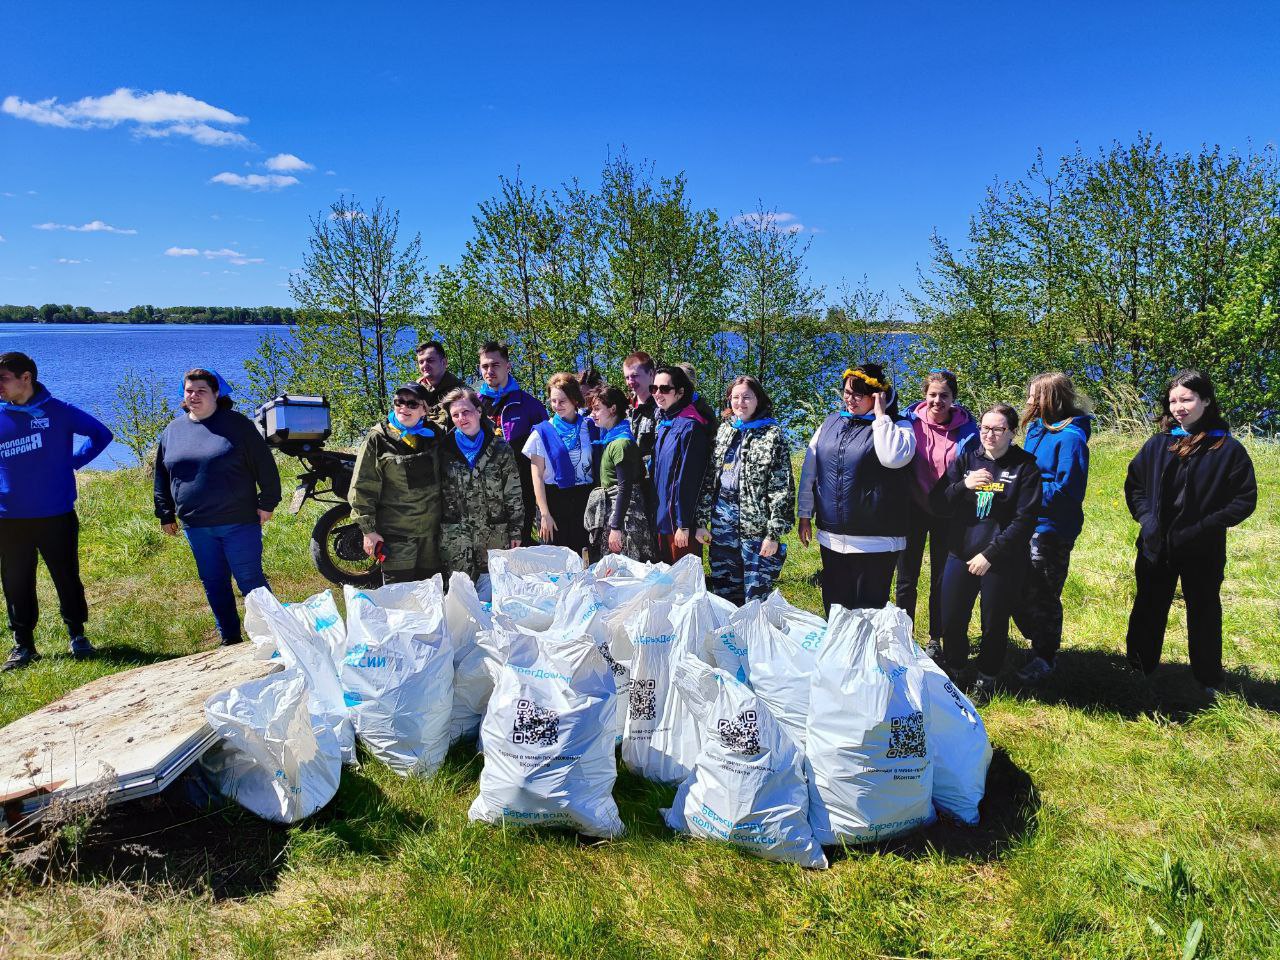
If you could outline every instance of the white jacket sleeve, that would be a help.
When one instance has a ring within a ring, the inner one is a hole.
[[[815,500],[814,490],[816,483],[816,450],[822,426],[820,425],[805,450],[798,484],[797,497],[797,516],[802,519],[812,519]]]
[[[905,421],[895,423],[888,415],[879,415],[872,424],[874,450],[882,465],[890,469],[899,469],[909,464],[914,457],[916,446],[915,435],[910,423]]]

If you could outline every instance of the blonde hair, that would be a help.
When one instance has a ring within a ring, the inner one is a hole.
[[[1045,372],[1034,377],[1028,384],[1028,399],[1022,414],[1023,423],[1039,418],[1046,423],[1053,423],[1088,412],[1087,401],[1077,393],[1070,377],[1061,372]]]

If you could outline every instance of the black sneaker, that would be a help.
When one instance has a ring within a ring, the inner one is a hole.
[[[239,644],[243,642],[243,637],[228,638],[224,637],[220,641],[220,646],[231,646]]]
[[[940,641],[931,638],[924,648],[924,654],[939,665],[943,665],[943,653]]]
[[[0,671],[7,671],[24,668],[42,657],[34,648],[15,645],[12,649],[7,659],[0,667]]]
[[[969,692],[970,699],[975,706],[984,706],[989,703],[996,691],[996,682],[995,678],[979,672]]]
[[[84,660],[93,657],[97,654],[97,650],[84,634],[79,634],[72,637],[70,641],[69,648],[70,655],[77,660]]]

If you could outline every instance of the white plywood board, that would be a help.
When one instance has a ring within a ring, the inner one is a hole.
[[[77,791],[106,789],[112,802],[161,790],[213,743],[215,737],[205,720],[204,704],[208,697],[242,682],[262,677],[281,668],[280,660],[255,660],[253,644],[243,643],[105,676],[72,691],[58,700],[0,729],[0,802],[11,816],[40,807],[55,795],[74,795]]]

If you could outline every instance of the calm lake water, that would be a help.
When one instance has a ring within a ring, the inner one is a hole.
[[[181,400],[182,373],[196,365],[219,371],[235,387],[245,384],[244,362],[254,355],[264,334],[289,337],[288,327],[277,326],[86,324],[0,324],[0,352],[16,350],[29,354],[37,363],[39,378],[55,395],[108,421],[106,410],[114,399],[115,376],[128,369],[145,378],[153,377],[172,383],[175,413]],[[111,469],[134,462],[130,450],[115,442],[89,469]]]

